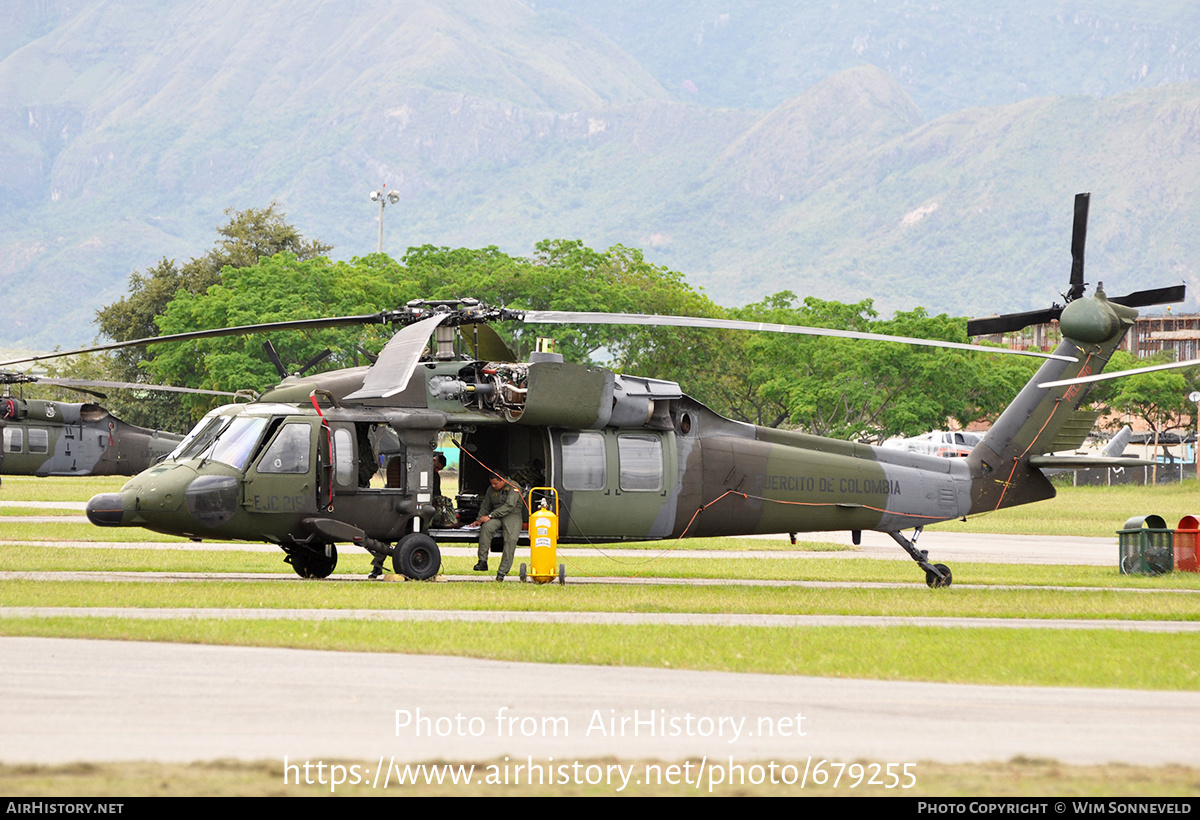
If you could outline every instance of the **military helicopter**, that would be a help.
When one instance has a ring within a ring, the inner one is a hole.
[[[475,534],[434,525],[433,456],[440,435],[451,435],[460,450],[459,520],[469,521],[489,475],[542,464],[536,483],[555,488],[560,498],[560,541],[570,543],[844,530],[858,543],[862,529],[886,532],[915,560],[932,587],[949,586],[953,573],[916,547],[917,535],[929,524],[1049,498],[1055,494],[1042,469],[1074,466],[1075,460],[1049,454],[1078,447],[1096,417],[1082,408],[1086,387],[1043,388],[1041,382],[1099,372],[1134,321],[1136,305],[1183,297],[1182,288],[1149,291],[1110,301],[1099,286],[1092,297],[1083,297],[1081,224],[1077,206],[1075,257],[1080,286],[1056,312],[1065,339],[1047,360],[967,459],[945,459],[743,423],[724,418],[668,381],[615,373],[603,367],[573,364],[544,351],[519,363],[488,322],[673,325],[842,336],[981,350],[974,346],[842,331],[699,318],[504,309],[469,299],[415,302],[383,313],[220,329],[107,345],[102,348],[272,330],[385,323],[402,326],[371,365],[286,379],[250,404],[224,406],[208,413],[164,461],[133,478],[119,492],[96,495],[87,505],[88,518],[99,526],[135,526],[195,539],[240,539],[275,543],[301,577],[327,577],[336,567],[338,545],[355,545],[392,559],[396,570],[412,579],[428,579],[441,567],[438,542],[473,539]],[[1087,464],[1136,464],[1136,459],[1092,459]],[[380,488],[369,481],[379,471],[386,478]]]
[[[167,386],[41,377],[12,371],[0,371],[0,382],[6,390],[0,400],[0,427],[4,441],[0,453],[0,475],[55,476],[118,475],[133,476],[159,461],[176,447],[183,437],[179,434],[136,426],[123,421],[98,404],[18,398],[11,395],[11,385],[34,383],[59,386],[105,398],[96,388],[152,389],[185,392],[195,391]],[[219,391],[200,391],[217,395],[236,395]]]

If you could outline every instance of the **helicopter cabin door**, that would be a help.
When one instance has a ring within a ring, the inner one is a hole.
[[[244,505],[251,512],[274,513],[312,513],[317,511],[319,488],[314,478],[314,466],[318,461],[316,453],[318,433],[324,431],[310,419],[298,417],[284,420],[268,434],[269,438],[259,457],[245,475]]]
[[[677,465],[674,431],[606,429],[598,431],[557,431],[554,437],[555,482],[562,491],[566,520],[560,521],[560,531],[569,536],[614,540],[665,537],[674,529]]]

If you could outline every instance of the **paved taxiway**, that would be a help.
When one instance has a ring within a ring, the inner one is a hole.
[[[976,562],[1117,566],[1117,537],[1095,537],[974,534],[926,531],[918,539],[919,548],[929,551],[931,561],[946,563],[961,561]],[[571,545],[560,546],[557,551],[564,557],[671,557],[692,560],[700,558],[762,558],[808,560],[822,560],[856,558],[887,559],[911,562],[911,558],[885,533],[863,532],[861,545],[852,546],[850,532],[820,532],[799,534],[799,540],[844,545],[848,549],[837,551],[814,551],[791,549],[786,534],[744,537],[746,548],[742,550],[689,550],[687,540],[648,542],[626,545],[602,544],[591,547]],[[240,542],[153,542],[21,541],[24,545],[76,549],[127,549],[205,551],[248,551],[281,554],[277,546]],[[475,546],[440,545],[444,555],[474,557]],[[343,566],[358,556],[364,568],[369,566],[366,552],[352,548],[340,551]],[[518,559],[528,556],[528,545],[518,548]],[[757,544],[770,545],[762,549],[756,549]]]
[[[662,670],[507,663],[460,658],[29,638],[0,638],[0,726],[0,759],[9,763],[118,760],[303,759],[409,760],[513,758],[680,757],[710,755],[710,760],[833,759],[881,762],[1005,760],[1018,755],[1051,758],[1070,763],[1193,764],[1200,745],[1200,693],[950,685]],[[960,535],[926,532],[919,543],[939,561],[1115,564],[1116,540]],[[776,552],[697,553],[670,548],[671,554],[720,558],[759,557],[821,560],[859,555],[909,560],[888,537],[865,532],[862,549],[853,553]],[[426,718],[467,721],[465,734],[416,738],[409,729],[396,736],[396,710],[419,710]],[[598,722],[638,716],[643,722],[640,733],[601,731]],[[682,732],[647,734],[646,718],[673,719]],[[518,720],[505,733],[496,718],[501,709]],[[187,548],[245,549],[248,545],[196,544]],[[840,540],[848,535],[804,535],[809,540]],[[798,734],[796,715],[804,715],[803,735]],[[1081,628],[1121,628],[1109,622]],[[570,734],[553,736],[552,729],[564,726]],[[145,549],[145,543],[106,546]],[[542,718],[563,718],[550,726]]]
[[[274,759],[303,760],[476,760],[507,756],[518,762],[619,756],[624,759],[708,756],[710,762],[823,758],[885,763],[1006,760],[1018,755],[1052,758],[1068,763],[1193,764],[1200,745],[1200,693],[1004,687],[848,680],[785,676],[497,662],[447,657],[31,638],[0,638],[4,665],[0,679],[0,759],[5,761]]]

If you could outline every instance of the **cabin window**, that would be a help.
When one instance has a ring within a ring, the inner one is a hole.
[[[290,423],[283,426],[259,462],[258,471],[262,473],[301,474],[308,472],[310,461],[310,426],[303,423]]]
[[[30,428],[28,438],[29,453],[44,454],[48,453],[49,447],[49,435],[48,430],[41,428]]]
[[[24,441],[23,428],[5,428],[3,432],[4,450],[7,453],[17,453],[23,450]]]
[[[619,435],[618,440],[618,449],[620,469],[619,480],[621,491],[658,491],[662,489],[663,475],[662,443],[659,437],[645,435]]]
[[[563,489],[568,490],[603,490],[606,484],[606,462],[604,438],[601,433],[566,433],[562,435],[561,442],[563,457]]]
[[[348,428],[340,427],[334,430],[334,444],[335,472],[336,484],[344,486],[352,486],[354,482],[354,465],[355,441],[352,433]]]

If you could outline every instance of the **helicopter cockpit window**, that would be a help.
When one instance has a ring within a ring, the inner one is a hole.
[[[619,435],[618,440],[618,451],[620,467],[619,484],[622,491],[658,491],[662,489],[663,470],[662,441],[658,437],[642,435]]]
[[[269,421],[267,417],[235,417],[226,428],[218,434],[209,452],[205,454],[205,458],[227,464],[239,470],[244,468]]]
[[[310,426],[303,423],[290,423],[284,425],[259,462],[258,469],[260,473],[301,474],[308,472],[310,455]]]
[[[203,422],[170,454],[173,459],[184,459],[199,458],[221,462],[240,470],[245,466],[269,421],[268,417],[239,417],[217,416]]]
[[[5,428],[3,432],[4,449],[5,453],[21,452],[24,444],[24,431],[20,428]]]
[[[196,457],[212,443],[213,439],[228,423],[228,417],[215,415],[211,413],[200,421],[172,452],[169,457],[176,460]]]
[[[30,428],[28,438],[29,453],[42,454],[48,453],[49,445],[49,431],[43,428]]]
[[[564,433],[561,438],[563,458],[563,489],[568,490],[601,490],[605,488],[606,480],[606,462],[604,436],[599,433],[584,432],[586,433]]]

